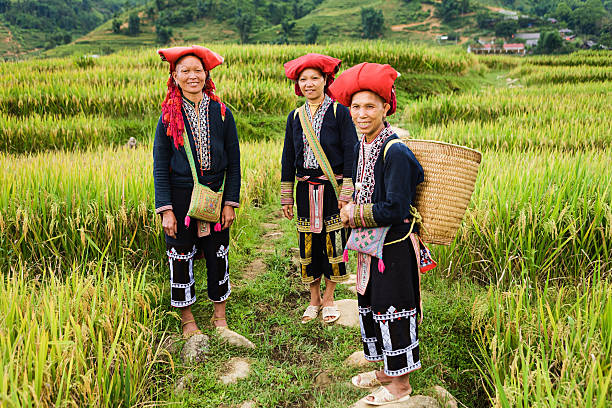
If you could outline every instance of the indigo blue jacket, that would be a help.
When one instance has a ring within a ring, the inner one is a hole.
[[[411,220],[410,207],[414,205],[417,185],[425,180],[423,169],[411,150],[403,143],[395,143],[390,146],[384,158],[384,150],[390,140],[398,139],[397,135],[393,134],[385,141],[375,164],[374,171],[375,184],[372,199],[371,209],[374,220],[373,225],[365,225],[369,227],[382,226],[392,226],[392,231],[405,232],[410,231],[410,223],[405,223],[406,218]],[[353,180],[357,181],[357,164],[359,157],[359,151],[360,143],[355,148],[352,174]],[[417,225],[413,231],[417,231]]]
[[[211,99],[209,105],[209,118],[211,165],[209,170],[202,173],[198,172],[198,179],[200,183],[209,187],[215,191],[219,191],[223,183],[223,177],[226,176],[223,197],[224,205],[239,206],[239,201],[241,181],[239,145],[235,121],[229,108],[226,109],[224,121],[221,116],[221,104]],[[153,150],[153,170],[155,193],[155,206],[158,213],[168,209],[172,209],[172,188],[193,188],[193,180],[190,167],[184,147],[176,148],[171,138],[167,136],[165,127],[160,116],[155,135]],[[188,119],[183,109],[183,119],[194,159],[196,168],[200,167],[194,140]]]

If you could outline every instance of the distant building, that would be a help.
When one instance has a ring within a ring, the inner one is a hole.
[[[501,9],[497,11],[504,16],[504,19],[507,19],[518,20],[518,14],[517,12]]]
[[[558,20],[554,18],[547,18],[547,21],[553,24],[557,24],[558,22]]]
[[[566,28],[558,30],[558,31],[561,36],[565,36],[569,34],[573,33],[573,30]]]
[[[501,46],[494,44],[485,44],[481,46],[475,45],[468,45],[467,52],[477,54],[508,54],[525,55],[525,48],[524,44],[518,43],[508,43]]]
[[[503,49],[505,53],[510,53],[524,55],[525,53],[525,45],[521,43],[507,43],[503,45]]]
[[[525,45],[528,46],[535,46],[537,45],[540,38],[540,33],[517,33],[516,35],[515,33],[515,38],[525,39]]]

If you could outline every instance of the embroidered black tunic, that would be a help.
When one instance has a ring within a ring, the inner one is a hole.
[[[240,185],[241,181],[240,168],[240,153],[236,126],[231,110],[226,109],[224,121],[222,120],[220,103],[210,99],[208,120],[210,148],[209,152],[210,162],[205,166],[201,165],[197,152],[197,148],[185,109],[182,109],[185,127],[194,157],[197,169],[210,167],[202,172],[198,171],[198,179],[201,184],[206,185],[215,191],[219,190],[223,183],[223,177],[226,176],[223,199],[224,205],[239,206]],[[193,179],[184,147],[176,148],[171,139],[167,136],[165,127],[160,116],[155,136],[153,150],[154,166],[153,170],[155,191],[155,206],[158,213],[172,208],[171,187],[193,189]]]
[[[194,272],[194,259],[200,256],[205,259],[206,265],[208,298],[214,302],[223,302],[230,296],[231,290],[229,275],[229,229],[218,231],[211,231],[207,236],[197,237],[197,222],[192,222],[189,227],[185,226],[184,220],[188,210],[193,186],[193,177],[184,147],[176,148],[172,140],[167,136],[165,127],[160,116],[153,146],[155,198],[156,212],[160,213],[166,210],[172,210],[177,220],[177,229],[176,238],[165,235],[170,271],[171,305],[175,307],[186,307],[196,302],[196,280]],[[222,187],[224,175],[225,181],[223,198],[224,204],[238,208],[241,178],[240,173],[240,154],[236,126],[230,110],[226,109],[224,121],[221,116],[220,104],[204,95],[204,100],[197,106],[183,97],[182,109],[184,125],[193,154],[199,182],[217,191]],[[194,132],[191,126],[198,126],[200,131]]]

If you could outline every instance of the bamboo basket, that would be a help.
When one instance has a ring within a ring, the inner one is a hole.
[[[468,148],[443,142],[402,138],[402,140],[412,151],[424,170],[424,182],[417,186],[416,201],[416,206],[422,217],[423,224],[419,234],[424,242],[432,244],[450,245],[456,235],[470,201],[474,189],[479,167],[481,160],[481,153]]]

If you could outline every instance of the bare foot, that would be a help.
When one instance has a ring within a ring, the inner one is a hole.
[[[382,383],[390,383],[393,379],[393,377],[391,377],[385,374],[384,371],[385,370],[377,370],[375,374],[376,374],[376,378]]]
[[[200,330],[196,323],[193,315],[190,310],[188,311],[183,311],[181,315],[182,327],[183,336],[187,336],[194,332]]]

